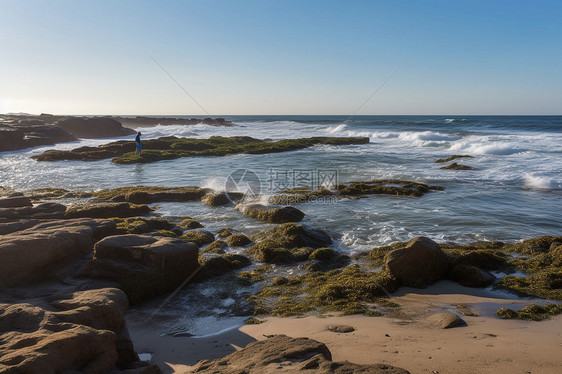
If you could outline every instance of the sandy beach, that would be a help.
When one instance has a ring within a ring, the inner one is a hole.
[[[403,368],[413,373],[558,373],[562,364],[562,358],[559,354],[562,347],[562,316],[539,322],[497,319],[492,313],[502,306],[520,307],[530,302],[506,298],[490,297],[490,291],[466,288],[444,280],[424,290],[402,288],[392,300],[401,305],[400,312],[395,315],[382,317],[344,316],[309,316],[301,318],[268,318],[264,323],[257,325],[247,325],[207,337],[176,337],[161,335],[152,325],[146,326],[138,322],[127,321],[136,352],[150,353],[152,362],[160,366],[164,373],[189,373],[199,360],[220,358],[244,347],[249,343],[282,333],[291,337],[307,337],[325,343],[332,353],[334,361],[347,361],[364,364],[383,363]],[[462,316],[468,325],[449,329],[441,329],[429,326],[424,321],[424,317],[433,313],[446,311],[455,312],[459,303],[479,316]],[[334,333],[327,329],[334,325],[352,325],[356,330],[350,333]]]

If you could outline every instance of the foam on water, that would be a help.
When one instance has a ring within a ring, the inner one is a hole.
[[[543,176],[535,176],[525,172],[524,176],[527,187],[531,189],[544,190],[562,190],[562,180]]]

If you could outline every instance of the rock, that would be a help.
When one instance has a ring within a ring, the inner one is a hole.
[[[181,284],[199,268],[198,259],[198,248],[194,245],[179,239],[166,237],[139,235],[118,235],[105,238],[95,244],[93,258],[79,270],[76,276],[107,280],[117,282],[127,295],[131,303],[137,303],[167,291],[173,290]]]
[[[453,267],[449,274],[450,279],[459,283],[464,286],[469,287],[486,287],[492,284],[495,279],[494,275],[475,266],[465,265],[457,265]]]
[[[19,373],[60,373],[64,372],[105,373],[115,369],[133,366],[140,361],[134,351],[125,326],[124,312],[128,305],[126,296],[119,290],[108,288],[71,293],[67,298],[43,304],[34,299],[33,304],[24,302],[17,304],[0,304],[0,371]],[[128,350],[119,349],[128,345]]]
[[[62,142],[73,141],[77,139],[72,135],[64,130],[53,125],[43,124],[21,124],[23,125],[5,126],[0,127],[0,152],[17,150],[44,145],[51,145]]]
[[[379,374],[383,373],[390,374],[408,374],[406,370],[383,364],[362,365],[346,362],[332,362],[332,355],[326,345],[317,341],[306,338],[293,338],[282,335],[276,335],[268,339],[250,343],[243,349],[222,358],[210,361],[206,360],[200,361],[192,371],[199,373],[228,373],[226,372],[253,374],[278,372],[281,368],[282,372],[303,372],[316,374],[333,373],[341,374],[366,373]]]
[[[126,136],[136,134],[136,131],[132,129],[123,127],[120,122],[110,118],[102,118],[98,117],[90,118],[70,117],[56,121],[55,125],[63,129],[78,138],[104,138]]]
[[[454,156],[449,156],[451,157],[437,159],[435,162],[438,163],[445,163],[451,161],[455,159],[462,158],[474,158],[474,156],[468,155],[452,155]]]
[[[7,219],[11,221],[13,220],[26,218],[27,219],[60,219],[65,218],[64,214],[67,208],[64,205],[56,203],[44,203],[34,206],[30,206],[10,208],[0,208],[0,219]]]
[[[200,247],[206,244],[208,244],[212,243],[215,239],[214,235],[210,232],[205,230],[201,230],[199,229],[197,230],[189,231],[182,236],[182,238],[189,241],[193,241],[195,243]]]
[[[441,167],[440,169],[449,170],[469,170],[473,169],[472,167],[455,163],[454,163],[449,164],[449,165]]]
[[[211,243],[204,249],[203,253],[210,253],[223,254],[225,253],[224,249],[228,246],[226,242],[222,240],[215,240],[215,241]]]
[[[124,194],[117,194],[111,199],[114,201],[125,201],[136,204],[146,204],[160,202],[182,202],[199,200],[208,190],[196,187],[190,187],[164,188],[152,187],[152,192],[150,187],[147,187],[148,191],[141,186],[138,187],[133,187],[134,189]],[[97,196],[103,195],[105,191],[100,191]],[[161,192],[157,190],[161,188]],[[110,189],[107,193],[111,193]]]
[[[193,219],[184,219],[179,225],[179,227],[190,230],[192,229],[203,228],[204,226],[199,222]]]
[[[72,220],[53,221],[38,224],[25,230],[2,236],[0,243],[0,287],[12,287],[46,279],[61,265],[71,260],[82,256],[92,249],[95,242],[103,237],[113,234],[116,228],[113,222],[104,220],[78,219]]]
[[[251,265],[251,260],[242,255],[230,254],[225,255],[201,255],[201,262],[203,267],[197,277],[198,280],[202,280],[224,274],[230,271],[240,269]]]
[[[149,214],[151,210],[147,205],[138,205],[127,203],[107,203],[105,204],[79,204],[73,205],[67,208],[65,213],[65,217],[70,218],[83,218],[81,217],[98,218],[125,217],[140,216]]]
[[[393,275],[404,285],[419,288],[424,288],[429,285],[445,278],[448,268],[446,256],[437,243],[426,237],[415,237],[407,243],[406,247],[402,249],[396,249],[389,253],[386,262],[386,266],[392,275]]]
[[[349,333],[355,331],[355,328],[351,326],[347,325],[330,325],[329,327],[328,325],[328,330],[332,332],[341,333]]]
[[[224,192],[221,192],[217,193],[210,193],[204,196],[201,201],[205,204],[209,206],[221,206],[228,205],[232,203],[232,201],[228,194]]]
[[[425,322],[430,326],[442,329],[446,329],[461,326],[465,326],[466,322],[463,319],[452,313],[445,312],[443,313],[439,313],[433,314],[425,318]]]
[[[27,197],[21,196],[11,196],[4,198],[0,198],[0,208],[6,208],[21,207],[32,206],[31,200]]]
[[[298,209],[290,206],[282,207],[265,206],[261,204],[238,204],[235,208],[245,215],[250,217],[256,219],[270,223],[277,223],[298,222],[302,220],[305,214]]]
[[[226,238],[226,243],[231,247],[241,247],[249,244],[252,242],[250,238],[243,234],[232,234]]]

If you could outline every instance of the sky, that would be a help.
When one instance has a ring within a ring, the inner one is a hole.
[[[83,0],[0,0],[0,113],[15,112],[65,114],[182,115],[294,115],[462,114],[562,114],[562,2],[558,0],[511,1],[395,0],[348,1],[310,0],[187,0],[183,1]]]

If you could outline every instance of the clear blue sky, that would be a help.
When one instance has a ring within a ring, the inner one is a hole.
[[[74,114],[205,114],[151,58],[150,53],[210,114],[351,114],[411,55],[411,60],[356,114],[562,114],[562,2],[558,0],[512,1],[400,0],[378,1],[254,0],[146,1],[118,0],[0,0],[0,113],[17,112]]]

